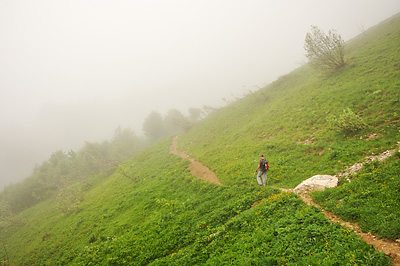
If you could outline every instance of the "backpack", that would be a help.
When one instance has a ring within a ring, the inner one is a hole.
[[[260,168],[267,170],[269,169],[269,164],[267,160],[266,159],[262,159],[262,164],[260,164]]]

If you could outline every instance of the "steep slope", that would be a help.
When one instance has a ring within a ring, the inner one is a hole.
[[[181,157],[190,161],[189,167],[190,171],[193,176],[201,179],[207,182],[212,183],[219,185],[223,185],[222,184],[217,178],[215,173],[211,171],[208,167],[196,161],[196,159],[191,157],[184,153],[177,150],[178,136],[175,136],[171,144],[170,149],[170,153],[173,154],[177,155]]]
[[[181,136],[179,149],[199,159],[216,172],[223,184],[242,184],[248,181],[249,174],[255,167],[253,160],[257,160],[259,152],[263,152],[271,162],[270,177],[274,183],[284,186],[293,187],[303,180],[316,174],[334,174],[366,156],[389,149],[393,149],[399,139],[400,75],[400,38],[399,15],[366,32],[348,45],[347,65],[341,70],[328,76],[324,75],[306,65],[280,78],[270,85],[236,102],[207,118],[200,126],[192,128],[187,134]],[[344,133],[331,129],[329,118],[341,115],[348,107],[368,125],[365,129],[356,133]],[[372,135],[378,136],[372,139],[368,137]]]
[[[87,192],[80,211],[66,216],[62,214],[53,201],[44,202],[20,214],[19,219],[26,224],[8,228],[8,232],[2,232],[2,238],[9,255],[1,254],[6,263],[12,265],[212,265],[217,265],[226,263],[236,265],[292,265],[297,264],[328,265],[352,263],[378,265],[388,265],[388,259],[382,254],[375,251],[350,230],[329,222],[316,208],[308,206],[292,193],[280,193],[277,189],[256,187],[220,186],[207,183],[190,176],[188,170],[188,161],[183,161],[177,156],[168,153],[170,140],[164,141],[140,156],[120,166],[120,171],[124,171],[124,175],[116,173],[108,177],[98,177]],[[154,160],[165,166],[154,172]]]
[[[68,215],[62,214],[56,201],[48,200],[18,214],[15,218],[18,222],[1,228],[0,238],[3,243],[0,259],[6,265],[216,265],[224,264],[241,265],[389,265],[389,258],[376,251],[353,232],[337,224],[333,224],[316,208],[305,204],[297,195],[272,188],[249,187],[259,152],[264,152],[270,163],[269,180],[273,186],[291,188],[314,174],[335,174],[365,157],[394,147],[399,139],[400,119],[400,18],[398,14],[348,43],[347,65],[341,70],[328,76],[320,74],[306,65],[280,78],[268,86],[218,111],[179,137],[178,149],[197,159],[214,171],[223,185],[210,184],[194,178],[189,171],[189,161],[169,153],[171,138],[167,139],[120,165],[115,173],[98,175],[79,184],[84,194],[84,200],[76,211]],[[356,220],[365,217],[356,207],[361,207],[357,192],[361,185],[378,186],[382,189],[369,190],[367,198],[379,203],[370,205],[374,213],[384,216],[386,224],[397,218],[395,211],[390,216],[386,211],[398,208],[398,174],[399,154],[394,154],[386,164],[374,163],[364,168],[364,176],[352,177],[352,182],[341,181],[340,187],[323,192],[328,194],[315,194],[315,198],[332,210]],[[348,108],[360,116],[368,127],[353,134],[332,130],[329,118],[339,115]],[[395,187],[388,196],[382,188],[388,185]],[[399,231],[394,226],[390,238],[399,238]],[[338,200],[343,200],[338,209],[334,209]],[[388,206],[382,213],[379,205]],[[321,200],[329,194],[328,201]]]

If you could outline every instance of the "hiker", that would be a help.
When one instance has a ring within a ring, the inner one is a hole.
[[[257,181],[259,186],[266,186],[266,173],[268,169],[268,161],[265,159],[263,154],[261,154],[259,155],[260,159],[257,169],[254,171],[257,172],[258,170],[257,177]],[[262,183],[261,180],[261,175],[262,177]]]

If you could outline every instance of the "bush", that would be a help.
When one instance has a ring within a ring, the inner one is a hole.
[[[83,196],[79,183],[69,184],[71,183],[66,182],[60,187],[56,200],[58,204],[59,210],[65,214],[69,214],[79,210],[80,203],[83,201]]]
[[[341,113],[338,117],[333,115],[329,117],[328,118],[328,124],[329,124],[331,128],[341,131],[345,133],[351,132],[355,132],[366,127],[366,125],[362,119],[349,108],[343,110],[342,115]]]
[[[338,34],[333,30],[329,30],[328,35],[326,35],[322,30],[315,26],[312,26],[311,33],[306,34],[304,49],[307,51],[306,56],[310,61],[311,65],[316,68],[322,70],[333,70],[341,68],[345,65],[344,56],[344,42],[339,34]]]

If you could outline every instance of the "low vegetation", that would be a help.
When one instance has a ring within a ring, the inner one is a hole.
[[[356,114],[349,108],[348,108],[344,110],[343,110],[342,114],[338,115],[331,115],[328,119],[329,124],[332,129],[336,130],[341,131],[344,133],[356,132],[366,127],[366,125],[364,121]]]
[[[314,197],[316,201],[327,209],[335,213],[347,221],[357,222],[363,231],[372,233],[393,240],[400,238],[400,159],[400,153],[397,153],[386,161],[382,162],[375,161],[363,167],[362,172],[353,177],[350,183],[343,181],[342,185],[334,189],[328,189],[323,192],[314,192]]]
[[[0,253],[0,260],[3,265],[243,265],[390,265],[389,258],[364,242],[351,230],[329,222],[319,210],[306,204],[295,194],[282,192],[275,187],[293,188],[303,180],[317,174],[336,174],[369,155],[397,147],[400,127],[400,82],[398,78],[400,73],[400,15],[388,20],[346,44],[348,63],[336,72],[321,76],[308,64],[280,78],[268,86],[215,112],[179,136],[178,150],[184,151],[200,161],[216,172],[223,186],[206,183],[191,176],[188,167],[189,162],[169,153],[171,138],[163,139],[151,147],[116,165],[114,169],[88,173],[85,178],[63,183],[62,190],[52,190],[53,183],[42,193],[32,194],[42,199],[28,205],[19,205],[17,210],[6,201],[0,201],[0,239],[4,246]],[[346,220],[355,221],[365,230],[393,240],[400,238],[399,222],[399,152],[383,162],[372,162],[349,181],[341,180],[339,187],[312,194],[316,201]],[[269,162],[268,187],[250,186],[259,153],[264,153]],[[346,128],[333,131],[330,118],[342,115],[361,122],[360,126],[344,120],[338,122]],[[45,165],[54,172],[63,170],[62,164],[52,165],[53,157]],[[23,186],[35,188],[34,184],[27,181]],[[62,159],[70,155],[58,154]],[[9,195],[6,189],[1,195]]]
[[[56,203],[52,201],[46,201],[21,213],[20,218],[27,223],[23,226],[9,227],[5,235],[14,236],[6,241],[12,265],[195,265],[213,265],[227,263],[239,265],[246,264],[252,265],[313,264],[326,265],[367,262],[371,265],[387,265],[388,261],[385,256],[366,244],[351,231],[329,222],[316,208],[305,205],[298,196],[270,188],[227,186],[218,186],[200,181],[191,177],[187,170],[187,162],[167,153],[168,142],[163,142],[146,154],[124,164],[128,175],[137,175],[141,180],[136,183],[117,172],[109,177],[99,176],[91,180],[92,187],[87,192],[79,211],[66,215],[59,210]],[[155,173],[152,165],[154,159],[166,166]],[[12,239],[24,239],[24,246]],[[25,256],[18,256],[22,251]]]

